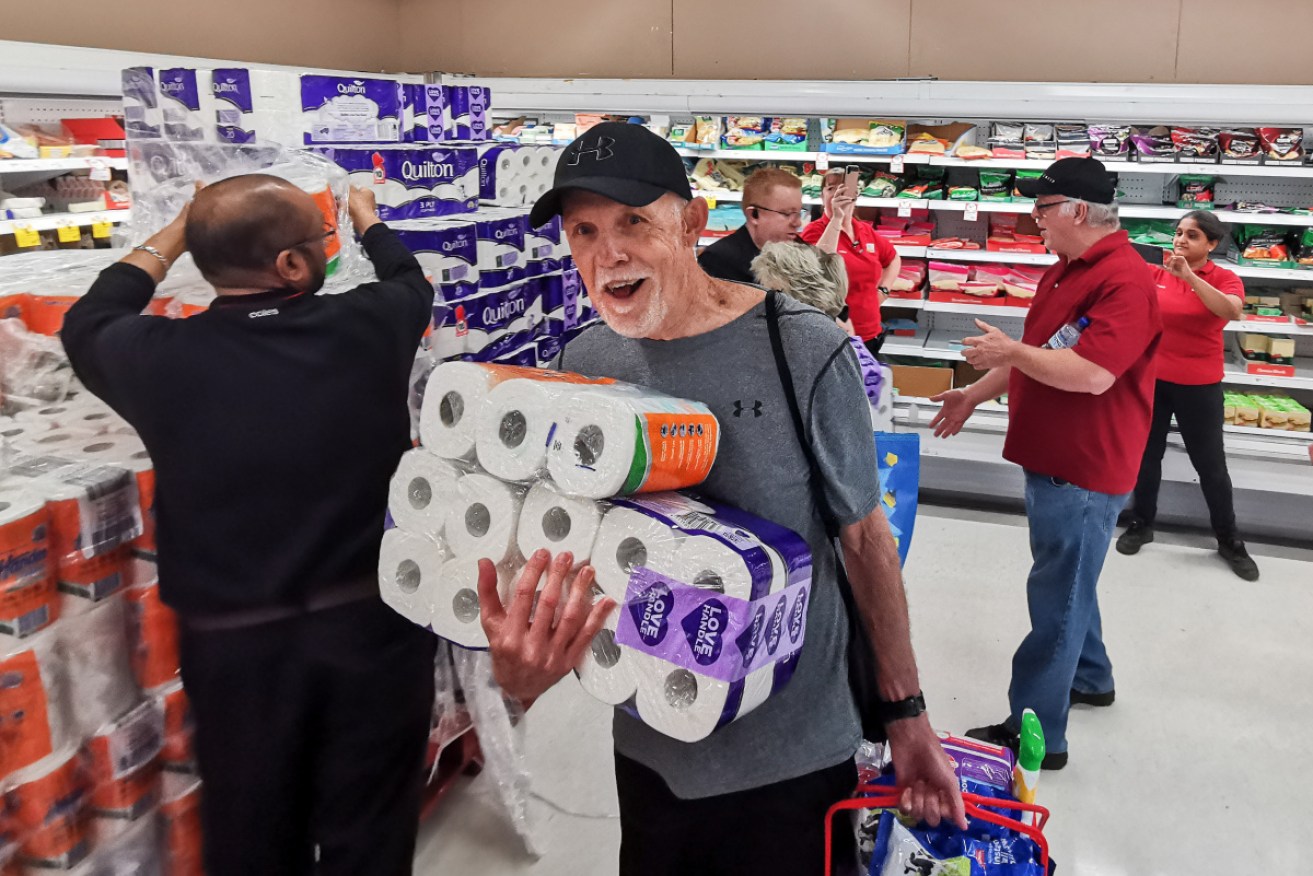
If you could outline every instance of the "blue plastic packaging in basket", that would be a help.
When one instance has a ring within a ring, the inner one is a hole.
[[[1003,876],[1044,876],[1045,872],[1038,847],[1030,838],[981,819],[970,819],[966,832],[946,824],[934,829],[906,828],[891,810],[882,813],[874,852],[869,872],[870,876]]]

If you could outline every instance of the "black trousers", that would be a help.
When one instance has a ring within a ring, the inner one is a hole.
[[[857,770],[852,760],[805,776],[746,791],[688,801],[675,796],[658,773],[617,753],[615,764],[621,823],[620,876],[820,876],[824,873],[825,815],[831,805],[852,795],[857,783]],[[835,875],[848,874],[856,861],[856,847],[851,818],[842,813],[835,823]]]
[[[873,338],[864,341],[864,344],[873,357],[879,358],[884,343],[887,336],[887,330],[883,330],[880,334]]]
[[[411,874],[423,785],[423,768],[434,694],[433,662],[436,638],[373,598],[282,620],[230,630],[181,629],[181,668],[196,724],[196,751],[203,784],[201,806],[207,876],[241,876],[321,873],[385,876]]]
[[[1227,467],[1223,437],[1223,391],[1220,383],[1201,385],[1182,385],[1159,380],[1156,384],[1151,429],[1134,492],[1133,518],[1151,526],[1156,518],[1162,463],[1171,419],[1174,414],[1189,458],[1198,476],[1209,511],[1212,529],[1220,542],[1238,538],[1230,477]]]

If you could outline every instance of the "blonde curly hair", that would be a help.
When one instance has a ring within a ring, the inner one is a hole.
[[[768,289],[782,292],[835,318],[844,306],[848,291],[848,280],[842,256],[826,253],[814,246],[799,242],[773,242],[767,244],[751,264],[751,269],[759,284]]]

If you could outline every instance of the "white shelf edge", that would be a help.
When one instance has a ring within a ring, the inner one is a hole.
[[[1267,438],[1297,444],[1313,442],[1313,432],[1304,432],[1268,429],[1223,424],[1223,432],[1260,438]]]
[[[1002,316],[1024,318],[1029,311],[1029,308],[1008,306],[947,303],[927,300],[924,305],[925,311],[938,312]]]
[[[1313,376],[1302,376],[1299,371],[1308,374],[1312,373],[1307,365],[1307,360],[1297,360],[1297,374],[1293,377],[1285,377],[1249,374],[1240,369],[1240,366],[1228,361],[1224,366],[1224,372],[1223,383],[1290,389],[1313,389]]]
[[[102,164],[112,169],[125,170],[128,166],[126,157],[104,157],[94,156],[90,157],[50,159],[0,159],[0,175],[8,173],[19,173],[91,169]]]
[[[31,219],[0,220],[0,234],[9,234],[19,227],[29,227],[37,231],[54,229],[62,225],[88,226],[105,221],[117,224],[128,221],[131,214],[131,210],[115,210],[80,213],[66,213],[44,214],[40,217]]]
[[[926,303],[925,299],[906,299],[886,298],[880,306],[885,307],[923,310]]]
[[[1291,323],[1274,323],[1241,320],[1228,322],[1225,327],[1226,331],[1260,334],[1270,334],[1300,336],[1306,336],[1313,335],[1313,325],[1301,326]]]

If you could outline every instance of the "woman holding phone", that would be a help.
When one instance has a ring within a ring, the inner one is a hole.
[[[901,260],[893,245],[876,233],[874,225],[854,218],[858,187],[858,168],[831,168],[825,175],[822,189],[823,217],[805,226],[799,237],[825,252],[839,254],[845,263],[849,286],[847,301],[851,321],[855,331],[873,355],[878,354],[883,342],[883,327],[880,308],[888,289],[901,272]]]
[[[1226,234],[1225,225],[1209,211],[1192,211],[1177,223],[1172,252],[1164,254],[1164,266],[1153,266],[1164,330],[1156,356],[1157,373],[1152,424],[1134,493],[1134,506],[1129,526],[1116,542],[1119,553],[1133,555],[1153,539],[1162,461],[1173,416],[1201,485],[1220,553],[1238,577],[1248,581],[1258,580],[1259,571],[1238,534],[1223,438],[1223,390],[1224,329],[1228,321],[1240,318],[1244,295],[1244,284],[1234,273],[1211,262],[1209,256]]]

